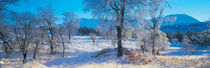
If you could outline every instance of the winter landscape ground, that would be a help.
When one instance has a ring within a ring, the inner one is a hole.
[[[209,7],[210,0],[0,0],[0,68],[210,68],[210,11]]]
[[[210,66],[210,47],[206,48],[204,48],[191,55],[191,53],[186,51],[179,45],[171,45],[169,49],[165,51],[161,52],[161,55],[157,55],[155,60],[152,63],[140,65],[135,64],[123,63],[123,59],[119,59],[118,60],[116,56],[104,57],[100,57],[94,58],[90,57],[96,54],[101,50],[108,48],[113,48],[112,44],[111,46],[111,41],[104,40],[99,37],[97,37],[96,43],[94,46],[92,43],[89,36],[74,36],[72,39],[72,43],[70,44],[66,44],[66,55],[64,59],[64,56],[63,58],[61,53],[57,53],[54,55],[49,54],[49,46],[42,46],[45,48],[40,50],[40,52],[36,55],[38,55],[36,60],[32,59],[32,54],[29,53],[28,60],[26,64],[22,64],[22,54],[14,52],[10,58],[5,58],[4,56],[5,54],[1,52],[1,58],[0,63],[2,68],[209,68]],[[135,42],[130,41],[126,41],[123,43],[123,47],[128,48],[135,49],[140,47],[138,46],[137,46]],[[61,52],[59,49],[56,51]]]

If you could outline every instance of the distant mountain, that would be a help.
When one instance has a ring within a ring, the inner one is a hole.
[[[165,19],[169,17],[169,18],[174,17],[176,17],[176,21],[172,23],[163,23],[163,27],[165,25],[181,25],[179,24],[183,25],[196,23],[200,23],[200,21],[188,15],[184,14],[171,14],[173,15],[169,15],[164,18]],[[81,18],[80,25],[80,27],[86,27],[93,28],[97,28],[95,27],[99,24],[99,20],[97,19],[93,19]]]
[[[178,25],[176,24],[180,25],[180,24],[184,25],[188,24],[199,23],[200,21],[188,15],[184,14],[171,14],[173,15],[168,15],[164,18],[166,19],[167,18],[175,17],[177,19],[172,23],[165,23],[162,25]]]
[[[172,23],[165,23],[161,26],[161,30],[165,32],[166,31],[173,32],[180,31],[184,32],[191,31],[197,31],[195,32],[200,31],[210,29],[210,27],[207,26],[210,25],[210,23],[206,22],[201,22],[198,20],[188,15],[184,14],[171,14],[173,15],[169,15],[164,18],[166,19],[168,17],[176,17],[176,21]],[[93,19],[81,18],[80,23],[80,27],[96,28],[99,23],[99,20],[97,19]]]
[[[184,14],[172,14],[174,15],[169,15],[165,17],[165,20],[168,16],[169,18],[174,17],[176,17],[176,21],[172,23],[164,23],[161,27],[161,31],[165,32],[166,31],[171,32],[175,32],[179,31],[183,32],[192,31],[197,32],[210,29],[209,24],[210,26],[210,23],[206,22],[201,22],[198,20],[188,15]]]

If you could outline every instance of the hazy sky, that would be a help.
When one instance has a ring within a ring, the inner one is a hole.
[[[17,3],[17,5],[10,5],[8,8],[15,11],[22,12],[28,12],[37,13],[37,8],[43,6],[47,7],[45,6],[51,5],[55,10],[56,15],[60,16],[61,17],[62,12],[66,11],[75,12],[81,18],[92,18],[90,12],[84,12],[83,10],[84,6],[83,4],[83,0],[25,0],[27,1],[22,1]],[[172,8],[167,8],[165,12],[165,15],[174,14],[186,14],[191,16],[201,21],[205,21],[206,19],[210,18],[210,0],[170,0],[170,5],[171,3]]]

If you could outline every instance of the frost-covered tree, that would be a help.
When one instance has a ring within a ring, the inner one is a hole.
[[[93,15],[96,17],[104,19],[108,19],[113,21],[115,22],[113,22],[116,28],[117,32],[117,36],[118,52],[118,57],[124,56],[123,55],[122,41],[123,37],[122,35],[123,28],[123,24],[125,24],[125,20],[128,20],[124,17],[130,12],[132,12],[132,9],[135,9],[135,7],[139,7],[139,5],[144,5],[143,3],[147,0],[85,0],[84,3],[86,7],[85,6],[85,10],[91,10]]]
[[[142,31],[138,31],[137,34],[137,44],[140,48],[143,54],[145,51],[149,51],[147,50],[151,49],[151,47],[152,43],[151,45],[152,41],[151,38],[152,34],[152,30],[140,30]]]
[[[160,50],[167,50],[169,48],[170,44],[169,39],[168,41],[167,35],[159,30],[158,33],[157,37],[155,39],[155,47],[156,49],[154,50],[157,50],[156,54],[159,55],[160,54]]]
[[[93,45],[95,45],[96,35],[97,34],[91,33],[89,34],[91,41],[92,39]]]
[[[65,57],[65,44],[67,37],[66,39],[67,33],[66,28],[64,24],[61,26],[57,26],[56,30],[58,35],[59,35],[59,39],[57,40],[61,41],[63,49],[63,57]]]
[[[47,29],[46,25],[40,25],[40,29],[39,27],[40,31],[40,33],[41,39],[40,37],[41,41],[41,44],[43,44],[47,41],[48,35],[48,27]]]
[[[117,42],[117,36],[116,38],[117,35],[116,30],[110,30],[109,32],[108,30],[107,36],[109,40],[111,40],[112,45],[115,49],[116,47],[115,46]]]
[[[111,40],[111,43],[114,48],[117,48],[115,46],[117,42],[117,31],[113,22],[114,21],[112,21],[105,19],[104,20],[100,20],[100,24],[96,27],[96,31],[100,33],[98,34],[103,37],[103,38],[107,40]]]
[[[48,40],[50,44],[50,54],[54,54],[55,53],[54,49],[54,45],[53,47],[54,43],[53,42],[55,38],[55,31],[56,23],[55,22],[59,19],[55,16],[54,9],[51,8],[53,7],[43,8],[45,7],[40,7],[39,10],[40,10],[40,14],[39,15],[41,16],[39,16],[42,21],[42,23],[44,26],[45,24],[48,30],[47,33],[47,35],[49,31],[50,36],[49,34],[48,36]]]
[[[150,51],[153,47],[153,40],[155,40],[154,45],[155,43],[154,49],[158,51],[155,53],[159,54],[160,50],[164,50],[168,49],[170,44],[167,37],[165,36],[167,35],[159,30],[157,33],[158,33],[155,39],[153,37],[153,32],[155,32],[151,29],[148,30],[142,30],[138,32],[137,37],[138,37],[137,40],[137,45],[139,45],[143,53],[146,51]]]
[[[156,37],[162,36],[160,35],[161,33],[160,32],[160,28],[162,24],[164,21],[163,20],[164,18],[163,13],[166,5],[167,7],[168,5],[168,0],[151,0],[150,3],[153,3],[149,5],[149,13],[150,11],[149,15],[151,16],[152,20],[151,19],[152,24],[151,29],[153,29],[153,33],[152,38],[153,42],[152,40],[152,54],[155,54],[156,50],[155,48],[157,43],[154,43],[157,41],[155,40],[160,41],[157,39],[161,39]],[[159,50],[158,48],[157,52],[158,50],[157,55],[159,51]]]
[[[33,53],[33,59],[36,59],[36,55],[39,49],[39,46],[41,41],[40,37],[41,38],[40,32],[41,34],[41,32],[39,28],[35,28],[33,35],[33,40],[32,40],[35,45]]]
[[[19,49],[23,56],[23,63],[26,63],[27,59],[27,56],[28,48],[30,45],[31,43],[32,45],[32,41],[34,29],[35,28],[34,24],[36,21],[36,19],[34,15],[30,13],[17,13],[13,16],[15,16],[16,23],[15,21],[13,25],[14,25],[13,29],[14,27],[14,32],[16,40],[19,46]]]
[[[163,10],[165,5],[167,5],[168,0],[85,0],[84,3],[86,7],[85,10],[91,10],[93,15],[96,17],[103,19],[108,19],[110,23],[112,20],[116,28],[117,34],[118,52],[118,57],[122,56],[123,55],[122,46],[122,41],[123,37],[127,37],[125,36],[128,30],[126,29],[128,28],[124,26],[127,25],[131,23],[135,23],[136,19],[139,22],[143,21],[142,20],[142,15],[143,13],[140,12],[143,10],[150,10],[149,14],[151,14],[151,18],[153,18],[153,24],[154,24],[153,28],[158,30],[161,27],[158,25],[162,25],[160,24],[163,14],[162,16]],[[154,51],[154,47],[153,45],[153,49]],[[142,13],[141,14],[137,14],[140,13]],[[106,21],[105,23],[107,23]],[[156,31],[155,29],[154,31]],[[139,21],[140,20],[142,21]]]
[[[0,39],[2,42],[3,47],[2,45],[2,47],[6,53],[7,57],[9,57],[10,52],[13,50],[11,42],[12,38],[11,37],[12,33],[11,32],[11,26],[10,28],[11,25],[10,24],[6,24],[6,21],[1,21],[0,24],[1,24],[0,27]]]
[[[20,0],[1,0],[0,3],[0,25],[1,23],[0,28],[0,39],[2,42],[4,51],[6,52],[7,56],[8,57],[9,57],[9,53],[13,50],[12,46],[11,42],[12,44],[11,39],[12,39],[11,36],[11,32],[12,34],[10,27],[11,29],[10,25],[11,26],[7,20],[8,18],[9,20],[10,13],[11,11],[7,9],[7,5],[12,4],[13,4],[19,1]]]
[[[73,34],[77,32],[77,30],[79,27],[80,20],[76,14],[72,12],[63,12],[63,17],[64,15],[63,21],[63,25],[64,23],[68,34],[69,43],[70,41],[72,33]]]
[[[34,22],[33,26],[35,26],[33,30],[32,36],[33,35],[32,39],[32,43],[35,44],[34,50],[33,53],[33,59],[36,59],[36,55],[40,47],[40,43],[41,43],[43,39],[41,38],[45,38],[47,37],[43,37],[42,32],[43,34],[42,30],[41,23],[39,19],[36,19],[36,22]]]

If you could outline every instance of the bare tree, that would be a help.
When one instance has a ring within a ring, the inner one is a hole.
[[[91,33],[89,34],[91,41],[92,39],[93,45],[95,45],[96,35],[97,34]]]
[[[59,36],[59,40],[61,41],[63,48],[63,57],[65,57],[65,48],[66,36],[66,34],[67,36],[66,31],[67,33],[66,28],[64,24],[62,26],[58,26],[57,28],[57,32]]]
[[[98,34],[104,38],[104,39],[111,40],[111,45],[112,43],[113,48],[117,48],[115,46],[117,42],[117,33],[115,27],[115,26],[112,20],[104,19],[102,20],[101,18],[100,23],[96,28],[96,31],[100,33]]]
[[[19,50],[22,52],[23,58],[23,63],[26,63],[27,59],[27,54],[28,50],[27,50],[30,44],[32,44],[32,40],[34,27],[33,25],[34,25],[33,23],[35,22],[35,18],[33,14],[29,13],[18,13],[15,15],[16,21],[14,24],[14,31],[16,39],[17,42],[19,46]]]
[[[40,38],[43,38],[42,32],[43,34],[41,27],[41,25],[39,24],[41,24],[39,19],[36,19],[36,23],[35,21],[33,25],[34,26],[36,27],[33,29],[33,34],[31,35],[33,35],[32,39],[32,43],[36,45],[35,46],[33,53],[33,58],[36,59],[36,53],[38,52],[39,48],[39,46],[41,42],[43,39]],[[45,36],[44,38],[46,38]]]
[[[111,40],[112,45],[115,49],[117,47],[115,47],[117,40],[116,34],[117,35],[115,30],[112,30],[108,32],[108,36],[109,40]]]
[[[153,39],[152,44],[152,54],[155,54],[155,44],[156,40],[155,42],[156,37],[160,36],[159,33],[158,33],[161,26],[163,22],[163,17],[164,19],[163,13],[166,5],[167,7],[168,5],[168,1],[166,0],[152,0],[151,3],[153,3],[148,6],[151,8],[149,8],[151,19],[152,17],[152,28],[150,29],[153,29],[153,33],[152,38]]]
[[[10,52],[13,50],[12,47],[10,40],[11,41],[10,35],[11,37],[11,34],[10,25],[4,24],[7,22],[0,22],[1,26],[0,24],[0,39],[3,43],[3,47],[5,52],[6,52],[6,56],[9,57]]]
[[[43,24],[44,25],[46,25],[48,30],[47,33],[49,30],[50,35],[48,35],[48,40],[50,44],[50,51],[51,49],[50,54],[54,54],[55,53],[53,43],[55,35],[55,30],[56,24],[55,23],[57,19],[58,21],[58,19],[55,15],[54,10],[50,7],[46,9],[47,8],[41,7],[40,8],[40,12],[41,10],[40,15],[41,20],[42,18]]]
[[[79,28],[79,25],[80,19],[78,19],[76,14],[72,12],[63,12],[63,16],[64,16],[63,20],[63,24],[65,24],[66,29],[68,32],[67,31],[68,34],[68,38],[70,43],[71,35],[75,33],[76,33],[78,28]]]
[[[44,44],[45,43],[47,39],[45,38],[48,38],[48,28],[44,25],[40,25],[40,29],[39,27],[40,31],[41,40],[41,44]]]
[[[11,44],[11,40],[10,35],[11,37],[11,28],[10,30],[11,27],[10,26],[12,25],[8,24],[9,23],[5,20],[9,18],[9,12],[11,12],[11,11],[7,9],[7,5],[12,4],[13,4],[19,1],[20,0],[1,0],[0,3],[0,25],[1,23],[0,28],[0,40],[3,41],[3,47],[7,55],[7,57],[9,57],[9,53],[13,50]]]
[[[132,10],[130,9],[137,5],[137,3],[141,3],[137,1],[140,1],[138,0],[131,0],[133,1],[129,0],[85,0],[84,3],[86,7],[85,10],[91,10],[93,15],[99,17],[97,18],[108,19],[114,19],[115,22],[112,23],[115,23],[116,28],[117,32],[117,36],[118,52],[118,57],[124,56],[123,55],[122,40],[122,34],[123,26],[125,19],[125,14]]]

